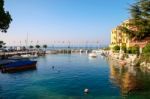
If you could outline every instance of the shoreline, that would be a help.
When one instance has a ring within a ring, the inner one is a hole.
[[[108,51],[105,51],[103,49],[104,55],[105,56],[110,60],[111,60],[116,63],[120,65],[121,66],[130,66],[139,67],[141,69],[145,69],[143,70],[148,69],[146,70],[150,71],[150,62],[142,61],[141,62],[140,56],[135,55],[137,54],[132,54],[122,53],[124,54],[120,53],[114,53],[109,50],[110,51],[106,50]]]

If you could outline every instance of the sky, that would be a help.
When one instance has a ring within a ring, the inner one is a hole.
[[[21,45],[25,44],[25,40],[27,40],[27,36],[30,44],[46,44],[50,45],[51,43],[60,42],[65,41],[63,42],[68,42],[81,43],[86,41],[90,42],[94,42],[99,41],[100,44],[104,45],[108,45],[110,42],[110,38],[111,30],[121,23],[125,20],[129,18],[130,16],[128,8],[135,0],[5,0],[5,10],[10,12],[11,15],[13,20],[7,33],[0,33],[0,40],[6,41],[7,45]]]

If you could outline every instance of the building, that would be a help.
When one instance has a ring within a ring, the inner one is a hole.
[[[127,20],[125,21],[120,25],[113,29],[111,33],[111,42],[110,47],[111,49],[115,46],[117,45],[121,47],[122,46],[126,46],[127,49],[130,47],[137,45],[140,47],[140,52],[142,52],[142,50],[145,46],[146,44],[150,42],[150,37],[146,37],[145,39],[139,41],[134,38],[130,39],[129,38],[129,37],[126,33],[122,32],[119,28],[121,26],[126,27],[131,30],[137,31],[139,30],[135,27],[129,25],[130,20]]]
[[[127,34],[122,32],[119,28],[119,26],[126,26],[127,28],[127,24],[129,21],[128,20],[124,22],[123,23],[112,30],[111,35],[111,41],[110,48],[112,48],[117,45],[120,46],[125,45],[126,46],[129,42],[129,38]]]

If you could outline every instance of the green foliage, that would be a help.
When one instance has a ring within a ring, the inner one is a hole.
[[[125,54],[127,50],[127,49],[125,45],[124,44],[121,48],[124,52]]]
[[[139,54],[139,47],[140,46],[136,45],[132,47],[132,53],[135,54]]]
[[[38,49],[40,48],[40,45],[38,45],[34,46]]]
[[[0,48],[2,48],[5,44],[3,41],[0,41]]]
[[[132,47],[129,47],[127,51],[130,55],[132,52]]]
[[[141,55],[140,60],[143,62],[150,62],[150,53],[145,53]]]
[[[143,52],[141,56],[141,61],[150,62],[150,43],[149,43],[143,48]]]
[[[146,54],[146,53],[150,53],[150,43],[148,43],[143,49],[143,53]]]
[[[0,0],[0,31],[3,32],[7,32],[8,27],[9,29],[9,24],[10,24],[12,20],[11,16],[7,10],[5,13],[4,6],[4,0]]]
[[[131,29],[127,27],[121,26],[118,28],[125,33],[127,33],[128,34],[130,38],[134,38],[138,40],[141,40],[148,36],[150,36],[150,0],[138,0],[137,2],[130,6],[130,10],[129,8],[131,15],[131,19],[130,19],[128,24],[127,25],[132,27],[136,29]]]
[[[136,46],[129,47],[127,52],[130,54],[139,54],[139,46],[138,45],[134,45]]]
[[[113,47],[113,50],[116,51],[120,50],[120,46],[117,45]]]
[[[126,27],[122,26],[118,26],[118,29],[124,33],[126,33],[128,35],[129,39],[132,39],[135,35],[134,36],[134,31],[131,30]],[[128,23],[125,24],[130,25]]]
[[[48,45],[43,45],[43,49],[44,47],[46,50],[47,46]]]
[[[110,50],[110,48],[109,47],[105,47],[105,48],[102,49],[104,50]]]
[[[28,47],[31,49],[34,47],[31,45]]]

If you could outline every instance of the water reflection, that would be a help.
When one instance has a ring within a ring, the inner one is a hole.
[[[109,59],[110,71],[110,79],[111,81],[114,85],[119,87],[120,88],[120,92],[122,93],[119,93],[123,96],[128,96],[141,94],[145,94],[150,92],[150,85],[149,87],[150,81],[150,73],[146,73],[140,70],[139,68],[131,66],[118,66],[114,61],[110,60]]]

